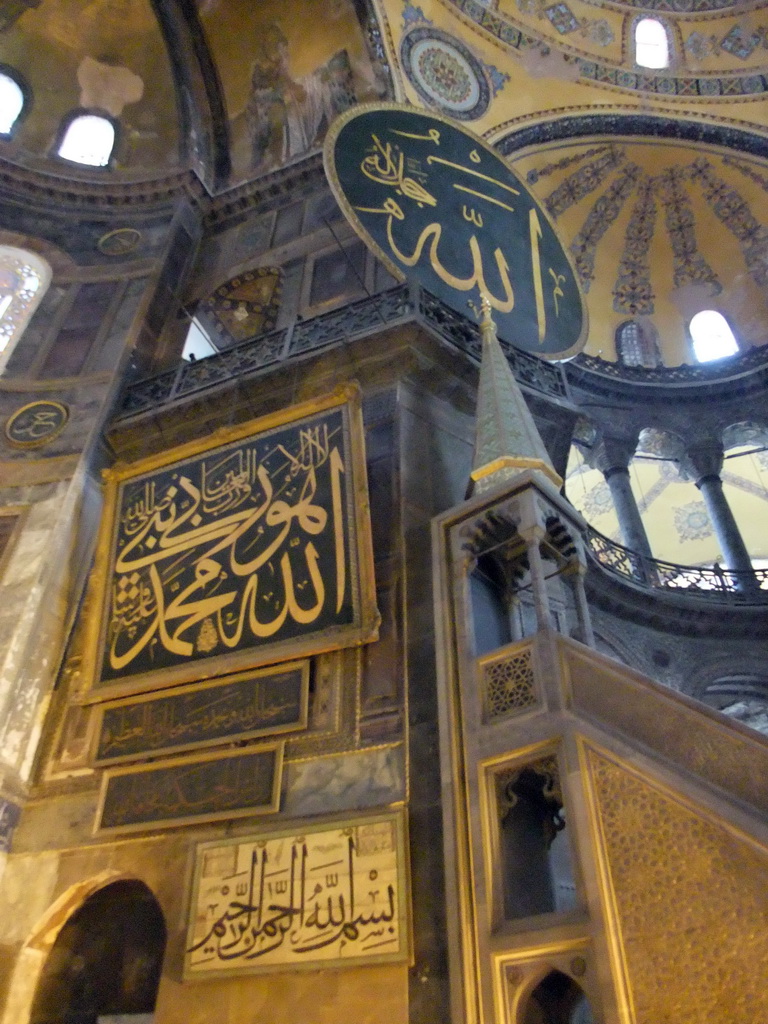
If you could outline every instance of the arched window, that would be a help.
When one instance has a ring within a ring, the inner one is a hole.
[[[12,351],[41,300],[51,280],[51,270],[47,263],[34,253],[8,246],[0,246],[0,373],[5,366]]]
[[[739,347],[728,323],[723,315],[715,310],[704,310],[694,315],[689,324],[689,328],[693,344],[694,355],[699,362],[708,362],[728,357],[738,353]]]
[[[66,160],[86,165],[100,167],[107,166],[113,150],[115,141],[115,127],[112,121],[101,115],[83,113],[72,118],[65,130],[58,149],[58,155]]]
[[[617,355],[620,362],[627,366],[641,366],[647,368],[654,368],[660,365],[660,353],[655,339],[652,335],[651,329],[635,320],[628,320],[619,325],[615,335]]]
[[[656,70],[667,68],[669,64],[669,40],[665,26],[662,22],[654,18],[642,18],[637,23],[634,30],[635,48],[635,61],[638,66]]]
[[[0,70],[0,135],[10,135],[24,107],[25,97],[21,86],[17,80],[6,72]]]

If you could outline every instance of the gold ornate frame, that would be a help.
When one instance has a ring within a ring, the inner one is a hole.
[[[212,841],[197,845],[193,881],[190,889],[183,972],[184,981],[202,981],[235,976],[302,970],[312,970],[392,963],[406,963],[411,961],[412,937],[409,909],[410,903],[410,878],[408,868],[407,817],[401,808],[384,813],[361,815],[330,822],[306,824],[299,822],[290,828],[270,829],[256,834]],[[195,937],[196,911],[199,899],[205,851],[267,842],[276,839],[300,838],[327,833],[351,832],[358,827],[374,825],[379,823],[392,823],[395,839],[394,855],[398,890],[395,903],[399,937],[398,949],[394,952],[324,959],[309,959],[305,962],[285,961],[261,966],[252,960],[248,965],[207,971],[190,967],[189,950]]]
[[[218,430],[212,435],[157,454],[129,465],[119,463],[104,472],[106,486],[104,510],[97,545],[95,565],[90,584],[94,611],[86,626],[83,676],[86,682],[85,703],[129,696],[188,682],[198,682],[234,672],[371,642],[377,638],[380,619],[376,602],[363,429],[361,393],[358,384],[347,384],[331,393],[245,423]],[[119,496],[123,482],[205,453],[214,449],[318,414],[346,406],[348,415],[352,510],[348,518],[350,557],[349,566],[355,612],[352,624],[330,627],[305,636],[265,643],[207,658],[190,658],[188,663],[162,667],[119,679],[100,682],[112,572]]]
[[[307,729],[309,696],[310,664],[309,658],[298,661],[252,670],[175,688],[171,690],[153,691],[136,697],[102,702],[94,708],[94,722],[90,730],[90,763],[99,766],[130,762],[230,744],[262,737],[297,732]],[[229,684],[262,676],[277,675],[297,670],[301,672],[301,694],[298,721],[282,725],[267,725],[250,730],[207,739],[194,740],[187,743],[124,755],[117,755],[98,758],[98,749],[105,712],[115,708],[140,705],[168,697],[174,697],[207,690],[212,693]]]
[[[277,743],[240,747],[221,752],[172,758],[104,770],[102,777],[93,833],[98,836],[119,835],[153,831],[170,827],[198,825],[203,823],[249,817],[264,814],[274,814],[279,812],[284,754],[284,740]],[[172,817],[123,825],[101,826],[109,783],[112,778],[141,773],[149,775],[155,770],[229,759],[271,751],[275,752],[274,772],[269,805],[253,805],[239,809],[227,809],[180,817]]]

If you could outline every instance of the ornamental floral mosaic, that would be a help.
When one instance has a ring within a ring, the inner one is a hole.
[[[739,240],[746,265],[755,282],[762,286],[768,284],[768,229],[760,225],[742,196],[715,174],[714,169],[708,160],[703,158],[695,160],[691,169],[691,179],[701,185],[706,199],[713,211],[720,220]]]
[[[542,32],[535,31],[524,21],[519,23],[509,14],[500,10],[498,4],[483,3],[478,0],[439,0],[443,5],[469,19],[503,45],[518,52],[537,49],[543,52],[554,43],[552,36],[569,44],[579,39],[601,48],[610,46],[616,42],[615,34],[605,19],[580,19],[566,2],[549,3],[544,0],[516,0],[515,5],[520,14],[541,22]],[[768,92],[768,76],[758,69],[741,73],[680,74],[668,69],[657,73],[649,69],[639,69],[625,61],[611,63],[596,59],[596,55],[564,52],[564,60],[578,68],[579,78],[610,89],[637,91],[664,96],[685,96],[702,100],[730,97],[734,99],[749,98]],[[715,38],[692,30],[682,44],[683,52],[698,60],[705,56],[715,55],[743,61],[754,56],[758,47],[768,47],[768,25],[752,29],[738,22]],[[681,0],[682,8],[677,7],[678,0],[643,0],[642,10],[664,10],[696,13],[727,9],[726,0]],[[637,10],[641,6],[632,4],[628,9]]]
[[[768,226],[762,223],[735,183],[724,179],[713,160],[703,157],[669,166],[654,176],[627,158],[626,146],[606,143],[527,170],[527,180],[533,184],[564,170],[568,171],[543,199],[545,207],[556,221],[572,208],[590,202],[570,246],[575,265],[586,292],[595,276],[598,245],[629,203],[630,214],[618,260],[618,272],[613,291],[613,311],[631,316],[651,315],[655,312],[650,249],[657,232],[663,231],[672,256],[673,286],[677,288],[692,284],[705,284],[716,291],[722,287],[717,275],[700,251],[699,233],[706,229],[698,225],[693,199],[699,196],[739,244],[746,271],[760,288],[768,285]],[[722,168],[731,167],[768,191],[768,180],[746,163],[724,156]]]
[[[674,508],[674,524],[681,542],[707,539],[712,535],[713,531],[704,501],[695,501]]]
[[[655,311],[654,296],[650,281],[649,251],[656,224],[656,206],[652,184],[648,179],[638,185],[638,197],[630,218],[625,237],[625,243],[619,266],[619,272],[614,291],[613,307],[616,312],[637,315],[649,315]]]
[[[426,104],[460,120],[474,120],[486,113],[491,101],[503,87],[510,77],[494,66],[479,60],[462,41],[437,28],[419,7],[407,3],[403,12],[403,26],[405,30],[400,45],[400,59],[406,77]]]
[[[575,259],[576,267],[587,292],[595,274],[595,256],[597,245],[605,233],[617,218],[642,172],[640,167],[631,163],[624,167],[606,191],[598,199],[592,207],[582,228],[571,247]]]
[[[606,482],[600,481],[589,490],[584,497],[582,504],[582,508],[585,515],[591,519],[593,519],[613,511],[613,502],[609,486]]]

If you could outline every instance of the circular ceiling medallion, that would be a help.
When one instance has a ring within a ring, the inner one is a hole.
[[[401,42],[400,52],[403,68],[409,80],[426,103],[459,120],[472,120],[481,117],[488,108],[491,96],[490,88],[482,66],[475,56],[458,40],[440,30],[429,27],[417,27],[406,33]]]
[[[66,425],[69,418],[69,408],[62,403],[44,400],[26,404],[15,411],[6,422],[4,432],[9,442],[17,447],[30,448],[41,446],[51,441],[60,434]]]
[[[140,231],[134,228],[125,227],[112,230],[106,233],[98,240],[97,245],[98,250],[105,255],[115,257],[120,257],[128,254],[137,248],[142,238]]]

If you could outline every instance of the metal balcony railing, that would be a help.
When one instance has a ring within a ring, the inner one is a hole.
[[[479,362],[481,354],[481,338],[478,324],[458,314],[424,289],[406,285],[401,285],[308,320],[295,322],[287,328],[256,336],[210,357],[192,362],[182,361],[177,367],[153,377],[131,383],[123,392],[115,419],[135,416],[234,379],[245,377],[294,357],[366,336],[390,327],[411,322],[421,324],[437,334],[447,343]],[[501,343],[520,385],[555,399],[568,399],[568,388],[562,368]]]
[[[717,567],[691,567],[646,557],[611,540],[590,527],[586,535],[588,552],[603,570],[619,578],[648,589],[665,591],[707,601],[727,600],[731,604],[768,604],[768,568],[746,572],[737,572]]]
[[[768,348],[760,346],[735,355],[708,363],[650,368],[638,366],[628,366],[616,361],[605,360],[597,356],[581,353],[569,365],[569,372],[575,375],[582,369],[616,380],[643,385],[685,385],[708,384],[768,370]]]

